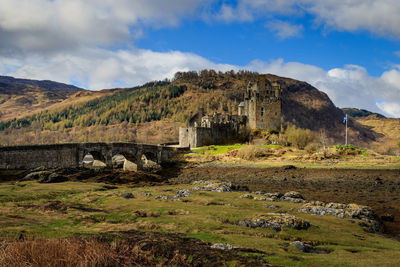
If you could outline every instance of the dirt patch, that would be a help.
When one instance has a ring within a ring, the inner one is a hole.
[[[128,259],[127,264],[138,264],[143,266],[165,265],[169,266],[173,265],[180,266],[225,266],[227,262],[237,262],[237,266],[271,266],[259,256],[251,257],[247,257],[239,254],[246,252],[246,249],[234,249],[229,251],[225,251],[211,248],[211,244],[192,238],[184,238],[176,234],[168,234],[153,232],[127,231],[129,232],[119,232],[118,235],[122,235],[123,239],[118,242],[118,247],[119,251],[116,251],[116,256],[120,257],[124,260]],[[252,253],[257,253],[261,255],[265,254],[264,252],[251,250]],[[109,239],[109,235],[105,235],[101,238]]]
[[[279,168],[211,167],[197,167],[191,168],[181,169],[178,177],[169,180],[173,183],[190,183],[196,180],[218,180],[232,183],[243,186],[247,186],[251,191],[280,192],[285,192],[293,190],[299,192],[308,200],[318,200],[326,202],[351,203],[355,203],[372,207],[379,216],[389,216],[391,220],[384,220],[385,233],[389,234],[400,239],[400,170],[364,170],[342,169],[308,169],[283,167]]]
[[[46,211],[57,211],[65,213],[69,207],[70,208],[75,209],[86,212],[107,212],[105,211],[100,209],[92,208],[86,206],[82,204],[66,204],[60,201],[49,201],[40,205],[32,204],[18,204],[18,207],[28,208],[39,209]]]

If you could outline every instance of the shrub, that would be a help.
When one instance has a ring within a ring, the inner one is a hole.
[[[252,145],[247,145],[249,146],[245,146],[239,149],[237,153],[237,156],[242,159],[249,160],[254,159],[258,157],[262,157],[265,153],[265,149]]]
[[[314,153],[316,152],[318,147],[317,146],[317,145],[313,143],[309,143],[305,148],[306,152],[310,154]]]
[[[273,144],[283,146],[287,146],[288,144],[288,140],[286,135],[282,134],[274,134],[269,137],[269,141]]]
[[[286,130],[285,134],[289,143],[300,149],[304,149],[307,145],[313,141],[314,137],[312,133],[309,129],[306,129],[296,128],[296,126],[289,126]]]

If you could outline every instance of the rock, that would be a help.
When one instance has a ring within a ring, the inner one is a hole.
[[[200,180],[202,181],[196,181],[192,183],[196,185],[193,189],[194,191],[198,191],[200,190],[204,191],[223,192],[230,192],[232,191],[232,187],[231,183],[219,182],[208,182],[204,181]]]
[[[38,180],[45,179],[53,173],[49,171],[35,171],[37,172],[32,172],[26,175],[23,179],[24,180]]]
[[[335,216],[342,219],[347,218],[363,220],[363,222],[358,224],[363,227],[367,227],[370,232],[381,232],[381,225],[374,212],[370,207],[355,204],[351,204],[347,205],[339,203],[330,203],[326,204],[323,202],[316,201],[312,201],[306,204],[301,207],[298,211],[320,216],[330,215]]]
[[[158,200],[167,200],[168,198],[169,197],[162,195],[158,195],[160,196],[156,196],[155,199]]]
[[[290,245],[295,246],[299,251],[304,253],[308,251],[308,248],[303,242],[299,241],[293,241],[295,242],[291,242]]]
[[[147,197],[151,197],[152,195],[150,192],[146,192],[145,195]]]
[[[291,191],[286,193],[280,198],[280,200],[285,201],[287,201],[295,203],[304,203],[305,201],[301,194],[299,192],[295,191]]]
[[[56,183],[68,181],[68,178],[64,176],[57,173],[53,173],[46,177],[46,178],[44,177],[38,180],[39,183]]]
[[[262,201],[266,201],[266,198],[264,197],[254,197],[254,200]]]
[[[108,166],[103,162],[99,160],[93,160],[92,167],[99,168],[104,168]]]
[[[286,214],[278,213],[268,213],[265,215],[261,215],[251,219],[250,220],[240,221],[238,223],[239,226],[244,226],[254,228],[259,227],[264,228],[268,228],[273,229],[277,231],[281,231],[282,227],[286,227],[291,228],[297,230],[307,229],[310,227],[310,223],[302,219],[296,218],[295,216]]]
[[[277,199],[282,197],[282,193],[278,192],[274,192],[276,193],[266,193],[263,195],[269,198],[275,198]]]
[[[238,197],[240,198],[244,198],[251,199],[255,198],[250,194],[245,194],[240,196]]]
[[[293,198],[304,199],[300,193],[296,191],[288,191],[290,192],[286,192],[283,196],[285,198]]]
[[[123,170],[126,171],[131,171],[136,172],[138,171],[138,167],[137,164],[134,163],[130,161],[125,159],[123,166]]]
[[[190,195],[192,193],[187,189],[182,189],[178,190],[178,191],[176,195],[177,198],[184,197],[186,197]]]
[[[214,249],[227,250],[231,250],[235,248],[235,247],[229,244],[217,243],[215,244],[214,244],[210,247]]]
[[[131,193],[124,193],[120,196],[126,199],[133,199],[134,197],[135,196]]]

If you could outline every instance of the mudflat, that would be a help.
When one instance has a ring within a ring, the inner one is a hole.
[[[229,167],[219,166],[207,166],[190,167],[182,168],[176,177],[169,180],[174,183],[189,183],[196,180],[213,180],[228,181],[241,186],[247,186],[251,191],[278,192],[286,192],[292,190],[298,191],[308,200],[317,200],[326,202],[353,203],[370,206],[374,209],[378,216],[385,216],[392,215],[395,219],[392,221],[384,220],[385,233],[394,237],[400,239],[400,170],[339,169],[322,169],[298,168],[291,166],[287,166],[276,168]]]

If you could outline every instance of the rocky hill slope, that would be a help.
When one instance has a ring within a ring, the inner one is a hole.
[[[0,131],[11,129],[29,129],[33,124],[42,130],[61,131],[68,131],[75,128],[104,126],[108,127],[121,124],[134,125],[157,121],[166,121],[182,125],[188,123],[189,119],[201,110],[208,115],[216,112],[237,114],[237,105],[243,100],[243,95],[249,82],[253,82],[257,79],[258,73],[243,71],[236,73],[232,71],[224,73],[211,70],[204,70],[200,72],[178,72],[172,81],[151,82],[137,87],[111,91],[104,95],[91,100],[64,106],[63,108],[51,109],[35,114],[21,118],[0,122]],[[326,94],[304,82],[272,75],[267,75],[268,80],[278,82],[283,90],[283,118],[286,124],[293,124],[301,128],[310,129],[316,132],[322,131],[329,137],[337,142],[344,138],[343,112],[335,106]],[[375,139],[375,136],[369,128],[362,125],[350,119],[350,139],[354,143],[365,143]],[[55,94],[55,98],[68,97],[69,92],[77,93],[75,88],[68,90],[61,90],[60,95],[58,90],[46,91],[50,95]],[[20,92],[19,96],[29,102],[28,94]],[[33,106],[33,102],[26,104],[28,108]],[[21,109],[26,109],[22,104]]]
[[[42,81],[23,79],[18,79],[7,76],[0,76],[0,120],[5,120],[23,116],[23,115],[36,110],[45,108],[62,101],[70,97],[75,93],[84,90],[75,86],[65,84],[46,80]]]

